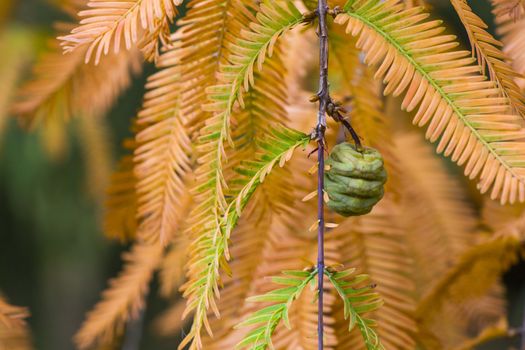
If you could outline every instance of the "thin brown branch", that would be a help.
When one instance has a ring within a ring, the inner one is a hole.
[[[324,346],[323,341],[323,332],[324,326],[323,311],[323,282],[325,265],[324,256],[324,230],[325,226],[323,193],[324,189],[324,157],[325,147],[324,138],[326,127],[326,110],[330,101],[328,81],[328,30],[326,21],[327,17],[328,8],[326,0],[318,0],[318,12],[319,24],[318,28],[320,55],[320,69],[319,90],[318,94],[319,102],[319,108],[317,124],[315,132],[318,142],[318,241],[318,259],[317,263],[318,275],[318,350],[323,350]]]

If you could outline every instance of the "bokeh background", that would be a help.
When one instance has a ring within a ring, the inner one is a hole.
[[[29,77],[31,64],[45,48],[45,41],[54,35],[53,23],[70,19],[52,0],[0,0],[0,289],[13,304],[29,307],[32,315],[29,320],[35,348],[45,350],[66,350],[74,348],[71,338],[82,322],[84,315],[97,301],[109,278],[116,275],[120,267],[120,255],[127,247],[104,238],[101,231],[101,204],[104,191],[103,184],[119,156],[123,153],[122,140],[129,135],[129,124],[141,104],[145,77],[155,69],[147,63],[143,72],[135,77],[132,85],[121,97],[105,119],[89,126],[93,132],[86,134],[82,121],[73,121],[64,129],[45,134],[38,130],[25,131],[20,128],[15,117],[9,114],[9,106],[16,93],[16,86]],[[176,349],[177,337],[163,338],[156,335],[152,322],[164,306],[153,284],[144,318],[146,322],[134,324],[128,335],[131,339],[123,345],[126,350],[139,349]],[[504,278],[508,287],[509,323],[518,328],[522,323],[525,270],[523,265],[517,265]],[[461,33],[459,22],[447,0],[431,1],[438,16],[446,21],[450,27]],[[486,0],[474,0],[469,3],[486,22],[491,23],[490,6]],[[92,137],[104,152],[86,148],[86,137]],[[503,344],[495,344],[489,348],[502,348]]]

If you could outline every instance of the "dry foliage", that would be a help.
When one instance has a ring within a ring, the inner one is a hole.
[[[93,188],[99,190],[108,182],[105,200],[104,230],[108,237],[134,243],[124,258],[124,267],[88,316],[74,340],[81,349],[116,343],[129,321],[140,313],[153,275],[158,268],[161,293],[172,304],[155,326],[163,335],[185,333],[180,349],[317,349],[315,292],[309,289],[317,271],[313,268],[317,244],[315,233],[315,161],[308,157],[315,114],[308,100],[318,67],[315,28],[315,1],[190,0],[144,0],[122,1],[93,0],[81,7],[78,24],[35,63],[34,79],[22,87],[13,109],[26,125],[38,126],[51,135],[58,134],[72,117],[78,116]],[[381,151],[389,177],[384,200],[368,215],[344,219],[328,211],[326,250],[325,349],[469,349],[496,337],[507,337],[501,275],[521,258],[525,236],[525,194],[525,108],[522,75],[525,71],[525,24],[523,0],[492,0],[500,41],[488,32],[487,26],[464,0],[450,0],[470,40],[471,50],[458,49],[459,44],[441,20],[429,19],[431,9],[424,1],[330,0],[333,18],[329,22],[331,96],[350,113],[346,116],[365,144]],[[130,82],[130,74],[140,70],[139,58],[154,58],[157,71],[148,78],[142,107],[131,123],[135,139],[124,142],[128,151],[109,180],[106,175],[103,116]],[[408,122],[409,117],[417,127],[426,127],[425,136],[443,155],[464,168],[465,179],[459,179]],[[330,119],[326,139],[329,150],[346,136],[341,125]],[[482,210],[478,210],[464,182],[476,179],[478,190],[485,195]],[[182,5],[184,9],[173,34],[168,31]],[[179,289],[187,304],[181,304]]]
[[[124,330],[126,320],[137,317],[144,304],[144,298],[149,288],[149,283],[161,259],[163,249],[158,245],[149,245],[136,243],[131,251],[123,256],[125,266],[121,274],[116,278],[110,281],[110,286],[103,294],[103,298],[88,315],[85,322],[75,337],[75,341],[80,349],[88,348],[96,341],[103,343],[109,343]]]
[[[127,1],[119,0],[115,1],[99,0],[88,1],[85,9],[77,13],[80,18],[79,26],[71,30],[70,34],[59,37],[66,53],[77,50],[82,46],[86,50],[79,55],[85,56],[85,62],[88,63],[93,55],[95,55],[95,64],[99,63],[102,55],[108,55],[111,51],[116,54],[120,51],[122,41],[127,51],[137,44],[143,48],[147,58],[154,58],[157,54],[157,41],[161,40],[164,44],[168,44],[169,34],[169,26],[177,13],[176,6],[180,5],[181,0],[143,0]]]

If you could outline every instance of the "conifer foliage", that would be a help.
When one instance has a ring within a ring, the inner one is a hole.
[[[121,273],[111,281],[98,302],[87,315],[74,340],[79,349],[98,348],[121,341],[127,324],[142,313],[151,282],[158,274],[161,293],[173,305],[157,323],[164,333],[185,334],[177,348],[194,350],[223,349],[331,349],[469,349],[490,339],[510,336],[504,318],[501,275],[524,255],[525,229],[525,101],[522,76],[525,23],[523,1],[492,0],[500,41],[465,0],[450,0],[466,32],[471,50],[462,49],[443,21],[432,16],[424,1],[380,0],[112,0],[65,0],[64,9],[73,9],[72,24],[64,26],[35,65],[33,77],[21,87],[12,109],[26,126],[43,130],[63,130],[73,118],[101,120],[146,60],[154,63],[156,70],[147,80],[142,106],[131,123],[133,138],[124,142],[127,152],[107,183],[103,228],[108,238],[132,243]],[[27,311],[11,306],[0,297],[0,348],[16,339],[15,350],[31,347],[23,321]],[[374,202],[348,219],[325,207],[330,200],[364,200],[374,195]],[[323,159],[341,143],[346,141],[356,163],[335,166]],[[473,179],[484,199],[478,207],[463,183]],[[462,167],[466,179],[458,180],[444,163],[448,158]],[[381,181],[366,172],[360,158],[381,169]],[[334,172],[338,184],[324,187],[324,174]],[[102,138],[84,137],[86,151]],[[332,191],[348,193],[350,175],[353,198],[342,197]],[[320,89],[315,93],[310,86],[319,73]],[[408,122],[425,129],[423,137]],[[446,159],[434,156],[431,143]],[[385,168],[389,178],[383,190]]]

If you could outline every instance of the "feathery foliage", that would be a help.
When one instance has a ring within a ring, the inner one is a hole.
[[[50,122],[54,121],[62,123],[69,120],[73,117],[81,115],[96,117],[104,115],[122,91],[131,83],[130,74],[140,72],[140,53],[135,50],[110,55],[104,63],[98,66],[84,63],[82,59],[84,50],[80,49],[71,54],[65,55],[58,51],[58,44],[53,40],[49,45],[49,51],[42,54],[34,68],[34,78],[20,88],[17,103],[12,107],[15,114],[21,116],[23,123],[30,126],[40,122]]]
[[[189,298],[187,312],[195,310],[194,322],[188,335],[180,347],[190,342],[194,347],[201,348],[200,332],[204,325],[211,334],[207,318],[208,306],[218,314],[213,295],[218,295],[218,278],[220,268],[226,268],[228,256],[227,243],[229,236],[223,229],[231,227],[231,223],[223,223],[223,218],[227,205],[224,190],[226,186],[223,169],[225,161],[225,141],[231,143],[230,128],[230,117],[236,101],[243,107],[242,93],[248,91],[253,82],[253,73],[256,63],[260,71],[267,54],[271,56],[275,42],[281,35],[303,21],[303,15],[291,4],[282,9],[278,4],[268,5],[263,3],[257,17],[257,22],[252,22],[249,30],[241,31],[239,38],[233,38],[228,47],[232,64],[221,65],[219,80],[219,84],[206,90],[212,104],[204,106],[204,111],[214,112],[214,116],[207,120],[198,142],[197,152],[201,155],[198,160],[199,166],[196,171],[197,183],[196,207],[191,214],[192,221],[191,234],[196,239],[192,250],[197,252],[189,261],[191,278],[186,285],[185,294]],[[211,221],[212,225],[204,224]],[[235,55],[240,56],[236,61]]]
[[[229,48],[230,52],[229,59],[232,63],[222,66],[219,80],[221,84],[207,89],[208,95],[212,102],[205,109],[216,113],[216,118],[223,121],[215,131],[221,130],[221,139],[228,139],[228,132],[230,125],[230,117],[235,103],[237,100],[242,108],[244,106],[243,93],[248,91],[255,84],[253,75],[255,67],[262,72],[264,60],[267,54],[270,58],[273,53],[275,43],[279,37],[296,26],[304,22],[303,14],[291,3],[263,2],[260,10],[257,14],[257,22],[251,23],[250,30],[243,30],[240,37],[234,40]],[[212,131],[212,127],[208,125],[207,132]]]
[[[220,347],[221,340],[233,344],[232,328],[246,313],[246,308],[250,306],[246,301],[247,297],[255,293],[253,284],[259,271],[259,263],[264,260],[262,256],[270,234],[271,223],[276,216],[272,208],[266,205],[265,188],[279,177],[279,172],[274,172],[270,178],[255,192],[247,207],[243,211],[242,216],[231,235],[229,245],[229,253],[233,257],[228,264],[229,272],[221,271],[221,297],[218,305],[220,318],[210,318],[210,326],[213,332],[213,338],[207,336],[204,342],[204,348],[213,347]]]
[[[452,35],[437,35],[444,30],[439,20],[429,21],[424,20],[428,15],[419,8],[405,9],[396,1],[381,2],[376,0],[363,1],[348,1],[343,12],[335,19],[338,24],[346,24],[346,32],[359,37],[357,45],[365,54],[365,62],[371,66],[380,63],[375,76],[383,79],[386,84],[384,93],[396,96],[406,92],[401,108],[411,111],[417,109],[413,122],[421,127],[429,123],[426,136],[432,143],[439,139],[438,150],[460,165],[465,165],[465,174],[471,178],[480,177],[479,189],[483,194],[492,188],[491,199],[499,198],[503,204],[508,202],[525,201],[525,188],[524,169],[520,159],[523,146],[519,141],[525,134],[517,116],[510,114],[508,99],[500,97],[494,83],[486,80],[482,74],[476,74],[480,68],[473,64],[468,51],[452,51],[457,45]]]
[[[316,269],[312,271],[283,271],[283,277],[273,277],[272,282],[286,287],[270,291],[266,294],[249,298],[248,301],[255,302],[273,303],[254,313],[236,327],[245,327],[250,326],[255,328],[249,332],[245,338],[236,346],[236,349],[243,349],[264,350],[268,348],[273,348],[271,337],[278,325],[282,322],[290,329],[289,311],[294,301],[298,299],[305,288],[313,282],[318,273]]]
[[[368,350],[384,349],[374,328],[377,324],[373,320],[363,317],[363,314],[373,311],[380,307],[383,302],[377,293],[373,292],[374,285],[370,284],[367,275],[354,275],[355,269],[340,271],[334,271],[326,270],[325,273],[344,303],[344,317],[349,320],[349,331],[357,326],[362,336]]]
[[[88,9],[80,11],[78,15],[81,19],[79,26],[71,30],[70,34],[59,37],[66,53],[84,46],[85,50],[81,55],[85,57],[86,64],[95,54],[95,64],[99,63],[103,54],[108,55],[111,49],[115,54],[120,51],[122,41],[128,51],[136,44],[146,49],[146,57],[155,57],[157,45],[153,43],[160,39],[167,44],[169,36],[169,25],[173,20],[177,12],[176,6],[180,5],[181,0],[144,0],[122,1],[94,0],[87,3]]]
[[[442,20],[429,20],[431,8],[422,0],[329,0],[325,29],[317,9],[324,1],[220,0],[56,0],[57,4],[80,23],[58,27],[69,34],[60,36],[36,62],[32,81],[22,86],[13,109],[24,124],[39,128],[48,150],[57,157],[67,151],[67,121],[78,116],[77,131],[86,159],[87,178],[98,202],[105,202],[103,226],[106,236],[133,244],[130,252],[124,255],[124,268],[92,310],[75,338],[78,348],[116,348],[125,337],[126,325],[142,311],[149,285],[157,268],[161,296],[169,300],[169,307],[155,327],[163,335],[184,335],[179,349],[285,349],[318,350],[317,328],[319,317],[315,276],[323,278],[324,349],[412,350],[467,349],[507,331],[498,323],[504,312],[501,275],[523,256],[525,206],[502,207],[484,198],[483,212],[478,211],[477,201],[419,138],[407,130],[406,115],[419,127],[427,126],[425,138],[438,143],[436,150],[464,167],[467,178],[478,179],[478,189],[503,203],[525,202],[525,106],[523,92],[525,13],[522,0],[492,0],[501,43],[466,0],[451,0],[470,41],[471,50],[457,50],[456,36],[446,33]],[[353,129],[364,146],[378,149],[388,174],[384,200],[368,215],[343,219],[326,208],[326,223],[315,190],[325,171],[309,157],[315,153],[309,143],[316,142],[322,152],[349,138],[348,129]],[[131,81],[131,73],[140,71],[142,59],[154,61],[156,71],[147,78],[142,106],[132,124],[133,139],[125,141],[126,153],[109,179],[111,155],[103,117]],[[323,143],[321,128],[314,128],[315,105],[307,103],[320,68],[321,89],[310,101],[326,103],[327,129]],[[339,266],[322,271],[313,267],[319,241],[324,241],[325,266]],[[329,63],[321,48],[318,62],[317,41],[329,40]],[[0,298],[0,349],[4,338],[5,315]],[[329,68],[329,91],[323,88],[324,68]],[[5,80],[15,81],[17,72],[6,69]],[[315,236],[320,223],[325,223],[326,236]],[[266,277],[280,275],[272,280],[282,287],[273,290]],[[26,63],[12,59],[18,70]],[[264,303],[262,310],[249,301]],[[297,147],[308,150],[298,157]]]
[[[276,164],[282,167],[289,160],[297,147],[304,146],[310,141],[310,136],[282,127],[272,129],[267,140],[260,145],[265,152],[259,158],[252,162],[246,162],[240,171],[246,178],[241,189],[225,210],[224,216],[212,221],[211,229],[206,227],[210,232],[204,235],[198,235],[193,243],[195,250],[200,253],[189,260],[189,280],[185,285],[184,295],[188,297],[188,308],[186,312],[194,311],[195,315],[192,329],[182,344],[194,340],[197,347],[201,346],[200,341],[200,328],[204,325],[209,333],[211,333],[207,317],[207,305],[214,311],[217,317],[219,312],[214,299],[218,294],[219,272],[221,268],[228,271],[227,262],[229,258],[228,241],[232,230],[236,226],[241,213],[254,191],[271,172]],[[214,206],[213,210],[218,210]]]
[[[239,101],[240,107],[244,105],[242,94],[255,84],[253,76],[256,65],[260,72],[267,54],[271,57],[275,42],[281,35],[303,21],[303,16],[292,4],[288,4],[286,8],[281,8],[278,4],[270,5],[262,4],[262,9],[257,16],[257,22],[252,23],[251,31],[245,30],[241,32],[241,37],[233,40],[229,46],[232,64],[223,64],[219,78],[220,84],[206,89],[212,103],[204,107],[206,111],[214,112],[214,116],[207,121],[205,127],[201,132],[197,151],[202,155],[199,159],[199,167],[196,172],[198,194],[206,199],[205,203],[199,203],[199,208],[192,216],[199,217],[206,215],[214,222],[218,224],[227,204],[224,196],[225,181],[223,171],[223,164],[225,160],[225,141],[231,142],[230,129],[231,115],[235,102]]]
[[[145,296],[148,290],[150,280],[160,261],[163,249],[160,245],[149,245],[136,243],[130,252],[123,256],[126,265],[120,275],[110,282],[110,286],[103,294],[103,299],[89,312],[83,325],[75,336],[75,342],[79,348],[86,349],[97,343],[104,344],[111,342],[114,336],[122,333],[127,319],[136,318],[143,307]]]
[[[141,220],[138,230],[138,235],[146,240],[159,241],[165,245],[175,233],[186,213],[182,208],[189,207],[190,201],[187,188],[187,178],[192,172],[192,165],[190,159],[192,148],[186,120],[181,116],[178,84],[180,76],[178,67],[168,67],[151,76],[146,86],[150,90],[146,93],[143,107],[138,116],[137,123],[141,130],[136,134],[135,165],[134,170],[137,181],[136,187],[137,191],[138,215]],[[159,60],[159,65],[169,64],[175,54],[173,50],[165,53]],[[168,88],[174,99],[170,99],[163,93]]]
[[[490,79],[494,81],[500,90],[502,96],[507,97],[513,109],[523,117],[525,110],[524,97],[514,79],[520,76],[515,71],[511,69],[503,52],[501,51],[502,43],[494,38],[487,30],[488,26],[484,23],[482,19],[473,12],[466,0],[451,0],[451,1],[463,24],[466,30],[475,55],[484,73],[487,68]]]
[[[299,147],[305,148],[310,141],[310,136],[300,132],[280,126],[270,127],[267,137],[260,142],[259,147],[262,151],[254,159],[243,162],[237,170],[242,177],[239,181],[240,190],[235,195],[225,212],[226,232],[227,237],[236,225],[239,218],[255,190],[263,183],[265,179],[272,171],[276,165],[283,167],[292,157],[295,150]]]

